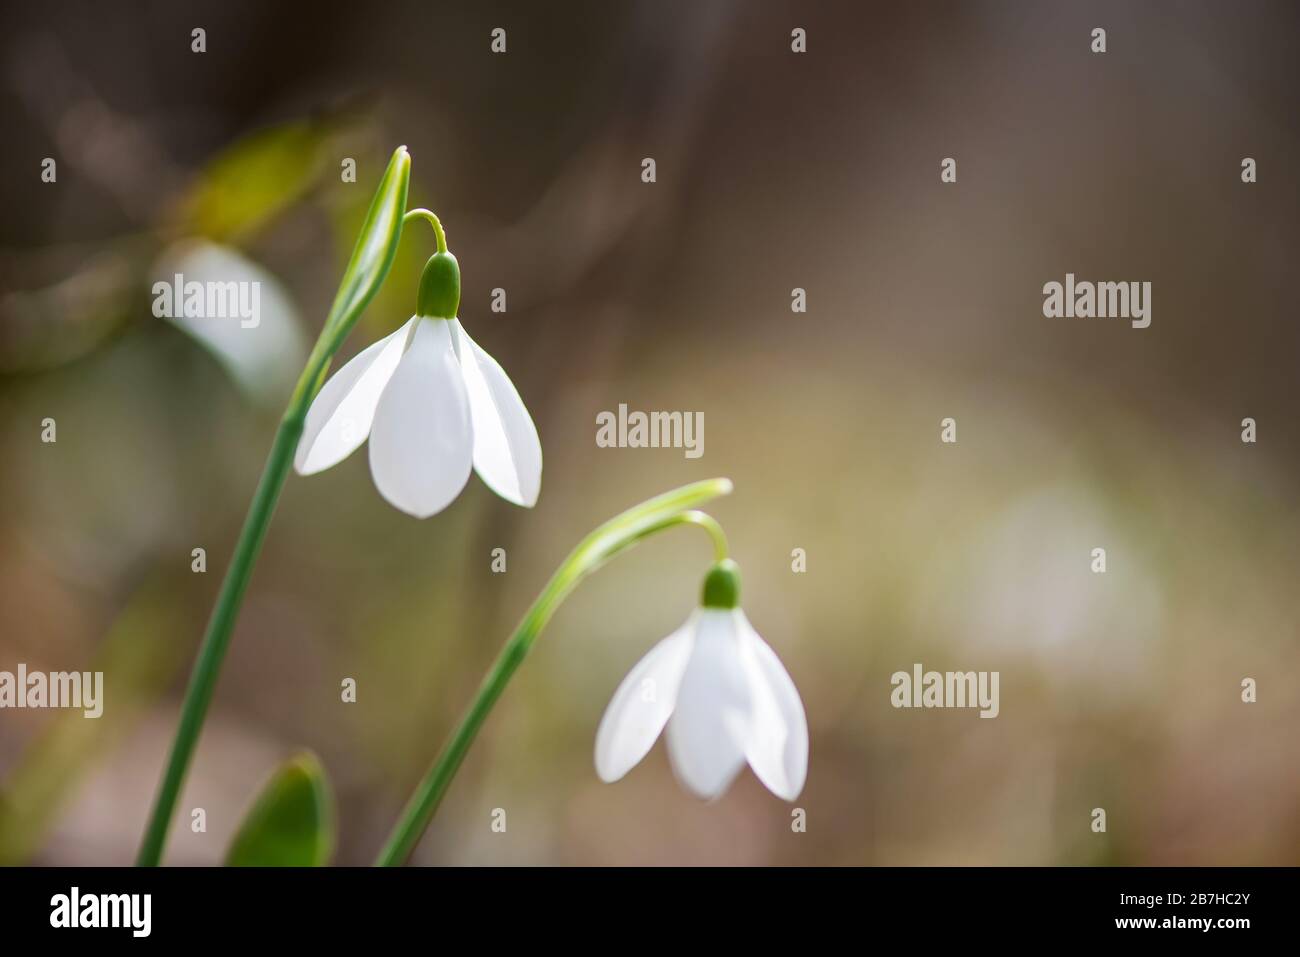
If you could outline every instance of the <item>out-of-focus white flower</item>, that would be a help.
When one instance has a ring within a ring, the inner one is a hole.
[[[809,748],[806,715],[795,685],[774,651],[756,632],[738,605],[738,577],[734,563],[728,560],[716,564],[706,580],[702,604],[680,629],[658,643],[623,680],[606,710],[596,737],[595,762],[598,775],[607,783],[620,779],[645,756],[665,727],[669,757],[677,777],[686,788],[702,798],[713,799],[724,793],[746,762],[769,791],[792,802],[802,790],[806,776]]]
[[[184,240],[166,249],[150,271],[153,278],[154,314],[167,319],[207,348],[247,394],[260,404],[275,405],[292,386],[309,349],[289,292],[268,270],[233,249],[204,240]],[[213,293],[220,293],[221,310],[209,310]],[[254,303],[257,308],[244,312],[238,308]]]

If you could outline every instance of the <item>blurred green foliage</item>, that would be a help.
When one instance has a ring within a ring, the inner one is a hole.
[[[245,817],[231,844],[225,862],[227,866],[301,867],[326,865],[333,852],[336,831],[334,804],[324,770],[315,754],[305,752],[290,760],[273,774]]]
[[[319,180],[326,163],[327,129],[317,124],[299,122],[269,128],[243,138],[208,163],[180,204],[184,232],[203,235],[216,241],[241,244],[279,215],[300,201]]]
[[[50,828],[67,803],[68,796],[90,772],[97,758],[110,752],[133,730],[143,711],[152,705],[177,670],[180,648],[172,638],[188,629],[185,606],[175,598],[175,583],[159,575],[140,587],[117,617],[86,670],[104,672],[104,698],[112,703],[98,719],[87,720],[78,709],[60,712],[44,732],[28,744],[21,758],[0,786],[0,865],[26,864],[43,845]]]

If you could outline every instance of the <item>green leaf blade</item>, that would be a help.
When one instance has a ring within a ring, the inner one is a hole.
[[[404,145],[394,152],[373,199],[326,322],[326,331],[336,347],[342,340],[380,288],[395,259],[401,234],[408,196],[411,159]]]
[[[304,752],[282,765],[263,788],[233,839],[225,862],[226,866],[280,867],[312,867],[325,865],[333,853],[336,827],[333,800],[323,768],[314,754]]]

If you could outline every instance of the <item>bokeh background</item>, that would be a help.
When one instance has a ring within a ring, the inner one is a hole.
[[[411,201],[441,214],[464,272],[463,322],[511,374],[538,423],[546,455],[541,501],[530,513],[499,500],[476,480],[446,513],[418,522],[387,506],[371,485],[364,451],[318,477],[290,479],[253,581],[169,845],[169,863],[216,863],[258,786],[279,762],[305,746],[321,755],[340,802],[339,864],[368,863],[509,631],[560,559],[590,527],[633,503],[692,479],[730,475],[737,492],[716,506],[746,576],[745,607],[801,688],[812,731],[806,834],[791,832],[791,811],[746,773],[720,802],[701,805],[676,787],[661,744],[620,784],[601,785],[590,759],[598,719],[625,671],[690,612],[709,555],[704,537],[686,530],[659,537],[602,570],[565,604],[494,712],[415,859],[438,864],[1295,864],[1300,858],[1300,634],[1296,283],[1299,13],[1294,4],[402,3],[222,3],[6,5],[0,36],[5,149],[0,150],[0,669],[106,671],[107,709],[98,722],[55,711],[0,711],[0,859],[7,863],[128,863],[137,847],[196,647],[284,401],[325,313],[386,156],[402,142],[414,156]],[[150,311],[150,286],[176,262],[264,280],[262,326],[205,344]],[[1000,670],[1001,715],[892,709],[888,676],[917,662],[938,670]],[[1041,285],[1070,271],[1082,279],[1152,281],[1153,324],[1043,318]],[[618,407],[704,412],[705,454],[595,447],[595,414]],[[343,358],[407,318],[431,239],[416,228]],[[943,417],[958,419],[958,444],[939,444]],[[958,184],[940,184],[939,162],[958,159]],[[1089,52],[1092,27],[1108,29],[1108,53]],[[1095,546],[1108,548],[1108,574],[1089,571]],[[1258,160],[1259,183],[1239,181],[1244,156]],[[1258,420],[1258,444],[1239,441],[1244,416]],[[1259,703],[1240,702],[1242,678],[1258,680]],[[808,54],[790,52],[792,28],[808,30]],[[808,313],[791,313],[791,288],[807,289]],[[358,702],[340,703],[342,678],[357,678]],[[1094,806],[1108,810],[1108,833],[1089,831]],[[39,181],[45,156],[58,159],[57,184]],[[190,572],[193,547],[207,549],[208,573]],[[507,29],[507,54],[489,52],[495,26]],[[489,311],[492,288],[507,289],[507,313]],[[340,182],[342,158],[357,159],[357,183]],[[507,549],[508,573],[490,572],[493,548]],[[188,828],[192,807],[207,810],[206,834]],[[207,53],[189,52],[195,26],[207,29]],[[39,441],[44,417],[57,420],[57,444]],[[791,573],[791,549],[806,549],[807,573]],[[640,182],[645,156],[657,159],[657,183]],[[492,809],[507,810],[507,833],[490,830]]]

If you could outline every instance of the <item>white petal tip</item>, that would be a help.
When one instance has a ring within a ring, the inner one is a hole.
[[[725,784],[715,789],[702,790],[691,785],[682,780],[679,775],[679,783],[684,791],[692,797],[704,803],[712,803],[722,798],[729,789],[732,782],[729,778]]]
[[[428,510],[414,508],[407,505],[398,503],[388,496],[384,495],[385,500],[394,508],[411,517],[421,520],[430,518],[442,512],[451,503]]]
[[[316,474],[329,466],[311,465],[308,460],[308,456],[304,456],[300,459],[296,458],[294,464],[294,471],[301,476],[308,476]]]
[[[404,514],[419,520],[427,519],[439,514],[452,505],[462,492],[468,480],[468,468],[458,482],[454,481],[446,484],[436,496],[430,495],[427,489],[418,487],[414,489],[401,486],[391,487],[386,483],[381,483],[375,472],[372,458],[372,477],[380,494],[388,504]]]
[[[773,790],[772,793],[781,800],[792,803],[797,800],[803,788],[801,784],[797,787],[790,789]]]
[[[527,499],[517,495],[509,494],[503,494],[499,490],[492,488],[491,490],[501,498],[509,503],[518,507],[527,508],[534,508],[538,499],[537,495]]]
[[[669,756],[676,780],[684,791],[699,800],[708,803],[721,799],[730,788],[745,765],[743,759],[729,768],[689,769],[675,756],[675,749],[670,739]]]

